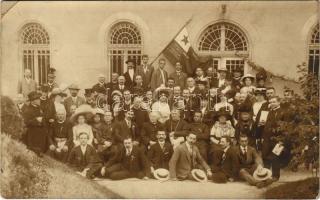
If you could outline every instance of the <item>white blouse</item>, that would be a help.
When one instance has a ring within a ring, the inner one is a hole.
[[[153,102],[152,108],[152,112],[153,112],[157,113],[159,118],[158,121],[162,123],[165,123],[170,117],[170,108],[168,103],[163,103],[159,101],[158,101],[154,103]]]

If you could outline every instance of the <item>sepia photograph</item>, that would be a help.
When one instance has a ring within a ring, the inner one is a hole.
[[[214,1],[6,1],[1,1],[0,48],[1,75],[0,196],[6,199],[317,199],[319,192],[319,70],[320,47],[319,24],[320,5],[318,0]]]

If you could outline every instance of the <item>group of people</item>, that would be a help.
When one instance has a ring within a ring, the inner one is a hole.
[[[290,89],[286,89],[282,98],[278,97],[274,88],[266,85],[267,76],[264,70],[255,75],[247,74],[243,75],[241,69],[236,68],[229,71],[225,68],[218,68],[217,72],[212,66],[205,69],[197,67],[194,76],[188,76],[179,62],[175,63],[175,71],[169,75],[165,69],[166,59],[159,59],[157,69],[149,64],[147,55],[142,55],[142,64],[137,66],[134,60],[127,60],[127,71],[123,74],[112,73],[110,82],[106,84],[104,75],[98,75],[98,83],[85,90],[84,98],[79,94],[80,88],[74,83],[65,88],[55,82],[55,73],[48,73],[48,83],[40,87],[32,80],[30,70],[25,70],[25,77],[21,84],[20,93],[28,99],[17,104],[26,125],[25,142],[28,148],[41,156],[45,153],[62,162],[66,163],[88,178],[105,177],[116,180],[134,177],[144,179],[155,178],[161,180],[183,180],[188,179],[202,181],[208,178],[217,183],[225,183],[229,181],[243,180],[260,188],[268,185],[280,178],[280,169],[290,161],[290,142],[281,129],[279,122],[284,121],[289,122],[294,120],[295,114],[292,99],[294,92]]]

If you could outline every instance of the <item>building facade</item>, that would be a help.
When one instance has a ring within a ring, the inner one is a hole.
[[[226,66],[230,70],[235,67],[242,67],[245,72],[255,73],[251,67],[239,55],[247,57],[251,61],[278,75],[282,75],[289,79],[297,79],[296,65],[306,62],[310,73],[319,73],[319,31],[318,12],[319,6],[316,1],[275,1],[225,2],[221,1],[187,2],[145,2],[48,2],[17,2],[2,18],[1,46],[2,54],[2,95],[16,96],[18,83],[22,79],[24,69],[31,69],[33,78],[41,84],[46,82],[49,67],[56,68],[57,82],[66,84],[77,83],[82,88],[89,88],[96,82],[98,74],[103,73],[109,80],[112,72],[122,73],[126,71],[125,61],[129,58],[134,59],[139,63],[142,54],[148,54],[151,61],[162,57],[161,52],[172,40],[181,28],[190,20],[186,27],[188,31],[190,44],[199,56],[210,55],[214,58],[213,63],[214,67]],[[281,96],[283,86],[297,88],[297,83],[274,78],[273,83]],[[170,73],[173,69],[172,64],[167,62],[166,68]],[[157,68],[157,59],[153,65]]]

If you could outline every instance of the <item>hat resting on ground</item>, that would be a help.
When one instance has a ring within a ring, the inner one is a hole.
[[[192,177],[197,181],[200,182],[207,182],[207,177],[206,173],[202,170],[198,169],[193,169],[191,172]]]
[[[31,101],[38,99],[41,97],[41,94],[40,94],[35,91],[33,91],[29,93],[28,96],[28,100]]]
[[[260,169],[256,169],[253,174],[253,177],[255,180],[262,181],[272,178],[272,174],[271,170],[270,170],[266,168],[262,168]]]
[[[169,180],[170,176],[169,175],[169,171],[167,169],[161,168],[156,169],[153,173],[154,177],[158,180],[165,181],[165,180]]]

